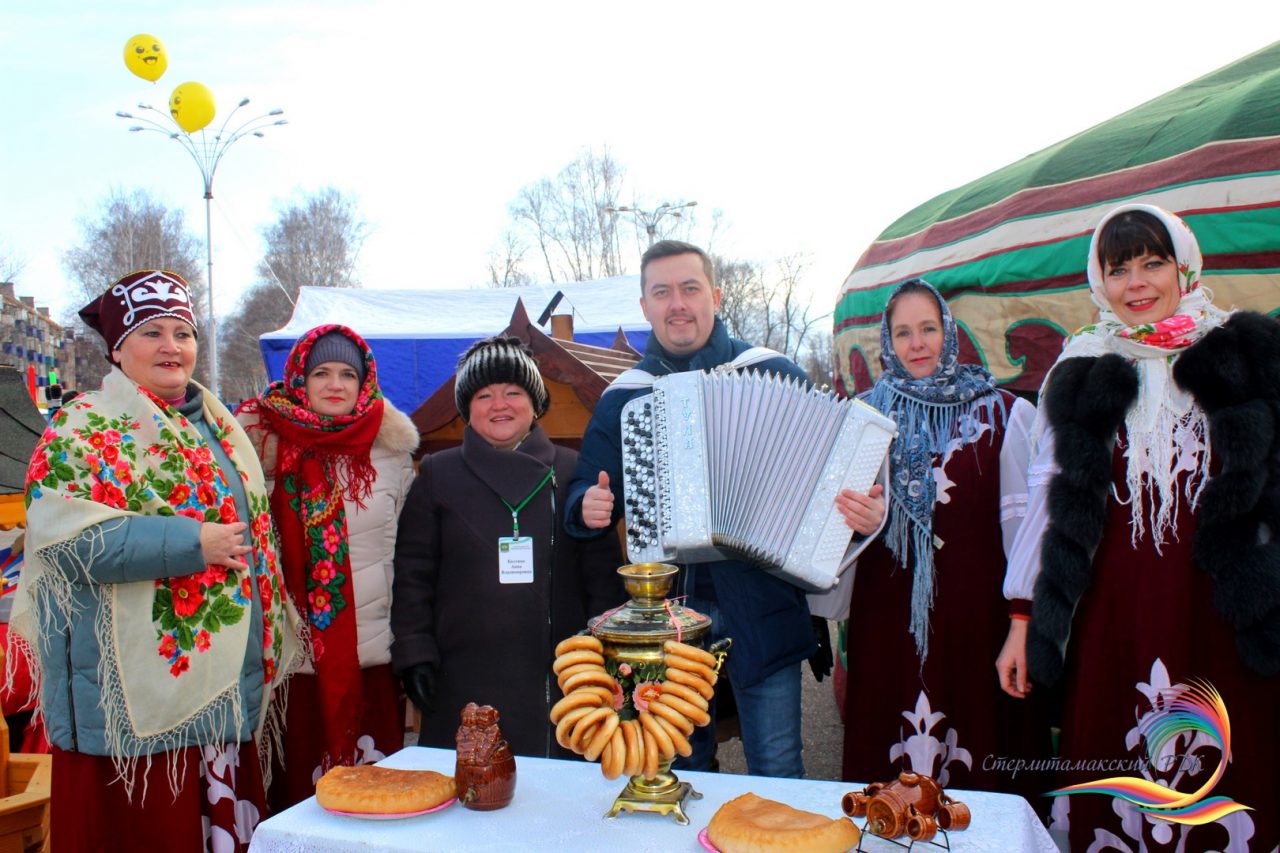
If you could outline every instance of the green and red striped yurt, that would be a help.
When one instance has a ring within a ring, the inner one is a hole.
[[[982,362],[1007,389],[1034,393],[1060,351],[1063,336],[1094,319],[1084,271],[1090,235],[1103,214],[1118,203],[1139,199],[1180,213],[1197,235],[1205,258],[1204,280],[1220,307],[1238,307],[1275,313],[1280,305],[1280,41],[1219,70],[969,184],[940,195],[897,220],[868,248],[844,283],[834,316],[837,383],[848,393],[868,388],[879,371],[878,324],[892,287],[912,277],[924,277],[947,296],[962,332],[962,359]]]

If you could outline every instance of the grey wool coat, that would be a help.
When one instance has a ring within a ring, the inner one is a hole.
[[[555,644],[585,627],[588,618],[622,604],[626,596],[616,569],[623,563],[616,535],[584,542],[565,535],[562,520],[565,497],[578,453],[553,444],[537,425],[515,450],[494,449],[468,426],[461,446],[424,458],[401,515],[396,549],[392,620],[392,665],[398,674],[414,664],[429,663],[437,667],[435,711],[423,719],[419,745],[454,749],[461,709],[469,702],[492,705],[500,712],[500,727],[515,754],[560,757],[572,756],[556,744],[547,713],[560,695],[551,667]],[[519,512],[519,535],[534,538],[534,575],[532,583],[499,583],[499,538],[513,536],[510,506],[517,506],[541,484],[551,467],[555,475]]]

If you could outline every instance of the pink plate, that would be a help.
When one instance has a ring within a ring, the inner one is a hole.
[[[709,839],[707,833],[707,828],[703,828],[698,834],[697,839],[700,844],[703,848],[711,853],[719,853],[718,848],[715,847]]]
[[[322,807],[329,813],[342,816],[370,820],[393,820],[413,817],[440,811],[457,802],[458,798],[454,797],[432,808],[423,810],[404,813],[390,813],[386,814],[372,813],[357,813],[341,811]]]

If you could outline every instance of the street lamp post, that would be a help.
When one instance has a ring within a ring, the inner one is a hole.
[[[656,229],[659,222],[665,216],[680,218],[682,209],[693,207],[697,205],[697,200],[678,204],[663,203],[653,210],[649,211],[629,206],[614,207],[610,206],[604,208],[605,212],[610,214],[625,213],[631,213],[644,228],[648,237],[649,247],[657,242]]]
[[[251,102],[247,97],[242,99],[224,120],[216,132],[210,134],[205,130],[200,130],[198,139],[180,128],[169,113],[141,103],[137,107],[145,113],[137,115],[122,111],[115,113],[119,117],[142,123],[129,127],[130,132],[158,132],[176,141],[190,154],[200,170],[203,179],[206,219],[206,251],[208,294],[207,324],[210,341],[210,384],[215,395],[219,395],[218,344],[216,318],[214,310],[211,228],[211,206],[214,175],[223,156],[232,144],[246,136],[263,137],[267,127],[287,124],[287,120],[282,118],[283,110],[278,108],[232,126],[232,120],[241,109]],[[159,119],[151,117],[148,113],[154,113]]]

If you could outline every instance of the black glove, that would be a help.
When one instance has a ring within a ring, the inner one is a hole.
[[[431,714],[435,706],[436,673],[434,665],[429,663],[419,663],[411,666],[401,673],[401,678],[407,697],[421,712],[424,716]]]
[[[828,624],[826,619],[816,616],[811,616],[811,622],[818,650],[809,658],[809,664],[816,680],[820,682],[827,676],[831,675],[834,663],[833,648]]]

